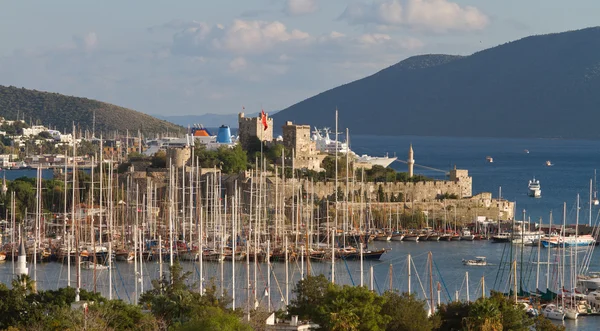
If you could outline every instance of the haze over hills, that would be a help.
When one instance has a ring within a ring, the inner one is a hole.
[[[412,57],[365,78],[331,89],[286,108],[273,116],[278,127],[288,120],[301,124],[334,127],[334,109],[339,108],[341,132],[347,126],[352,134],[452,136],[600,138],[600,131],[597,126],[600,116],[600,27],[594,27],[580,30],[546,35],[531,36],[466,56],[436,55],[424,55]]]
[[[7,87],[0,85],[0,115],[8,119],[14,119],[18,117],[29,122],[38,123],[56,128],[57,130],[71,132],[73,122],[82,130],[91,130],[93,126],[93,120],[95,111],[95,126],[96,132],[111,133],[115,131],[124,132],[128,130],[135,134],[138,129],[145,133],[186,132],[182,127],[137,111],[98,101],[90,99],[63,95],[56,93],[44,92],[11,86]]]
[[[209,128],[217,128],[222,125],[226,125],[232,128],[238,128],[238,113],[222,114],[205,113],[207,114],[195,115],[174,115],[168,116],[156,114],[152,116],[186,127],[196,124],[200,124]],[[255,112],[251,113],[245,113],[245,117],[254,117],[259,116],[260,112]],[[277,112],[269,112],[268,117],[273,115]]]

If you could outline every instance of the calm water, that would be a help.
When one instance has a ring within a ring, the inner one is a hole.
[[[359,154],[382,155],[389,153],[405,160],[409,144],[413,144],[417,164],[442,170],[438,172],[415,167],[417,173],[442,179],[445,172],[455,165],[468,170],[473,178],[473,193],[492,192],[496,197],[501,186],[503,197],[517,202],[517,214],[519,219],[524,208],[533,221],[543,217],[546,224],[549,211],[555,211],[555,220],[560,219],[563,201],[568,204],[568,223],[575,223],[575,203],[578,192],[582,197],[582,220],[587,223],[589,186],[595,168],[600,167],[600,141],[517,139],[413,137],[406,136],[396,137],[352,136],[352,149]],[[393,242],[387,243],[377,242],[372,245],[390,249],[379,262],[364,262],[364,285],[369,285],[369,266],[374,266],[374,288],[380,292],[390,288],[390,265],[392,265],[392,287],[407,291],[407,255],[411,254],[413,261],[412,291],[423,297],[429,290],[428,252],[433,252],[433,277],[434,287],[441,283],[441,300],[445,302],[455,297],[457,290],[461,299],[466,299],[465,272],[469,271],[469,286],[471,299],[481,296],[481,278],[485,277],[486,289],[508,290],[509,267],[500,262],[509,260],[510,245],[484,242]],[[113,269],[113,296],[132,302],[135,295],[133,263],[118,262]],[[53,289],[67,285],[67,268],[57,262],[37,265],[37,276],[40,288]],[[532,291],[535,287],[537,268],[537,249],[526,247],[523,252],[523,268],[519,267],[524,289]],[[214,276],[216,284],[232,292],[232,267],[229,263],[205,263],[205,283]],[[275,308],[281,307],[285,296],[285,271],[282,263],[274,263],[271,284],[271,305]],[[360,281],[360,263],[356,261],[338,261],[336,266],[335,276],[338,283],[359,285]],[[245,261],[236,263],[236,306],[246,307],[247,294]],[[260,264],[257,271],[256,295],[260,305],[267,306],[267,299],[264,295],[267,281],[267,265]],[[600,319],[596,317],[582,317],[576,322],[565,321],[568,329],[595,330]],[[158,263],[149,261],[143,265],[144,290],[149,288],[151,279],[158,277]],[[527,198],[527,183],[534,176],[541,181],[542,199]],[[492,265],[485,267],[464,267],[460,259],[484,255]],[[290,297],[293,285],[300,277],[302,268],[299,262],[290,263],[289,281]],[[9,282],[12,278],[12,263],[8,261],[0,264],[0,281]],[[331,278],[331,263],[312,263],[312,274],[321,273]],[[97,289],[108,296],[108,271],[99,271]],[[93,290],[93,271],[82,270],[82,286]],[[194,284],[198,284],[198,264],[183,262],[184,268],[192,272],[190,279]],[[546,265],[540,265],[539,288],[546,288]],[[556,271],[552,264],[548,278],[549,288],[556,288]],[[594,254],[589,270],[600,270],[598,257]],[[396,161],[392,166],[398,170],[406,171],[406,165]],[[22,173],[7,171],[7,179],[19,177]],[[250,263],[251,284],[254,277],[254,264]],[[493,163],[485,162],[486,155],[495,158]],[[541,259],[545,262],[547,250],[542,249]],[[554,163],[553,167],[544,166],[547,159]],[[598,208],[593,209],[593,221],[597,218]],[[75,272],[73,268],[71,284],[75,285]],[[249,294],[253,302],[254,290]],[[513,251],[520,257],[521,251]],[[34,267],[29,265],[31,275]],[[36,176],[33,170],[29,176]],[[437,299],[437,289],[433,296]]]
[[[468,169],[473,179],[473,193],[490,192],[497,198],[501,186],[502,197],[516,202],[518,219],[522,217],[522,209],[526,210],[527,216],[536,221],[542,216],[546,224],[550,210],[554,210],[555,216],[562,215],[562,204],[566,201],[570,215],[568,223],[575,223],[574,213],[577,194],[581,194],[581,219],[587,223],[588,217],[589,184],[594,175],[594,169],[600,168],[600,141],[535,139],[453,138],[404,136],[395,137],[353,136],[352,147],[358,154],[383,155],[397,155],[399,159],[406,160],[409,144],[413,144],[416,164],[447,171],[455,165],[459,168]],[[527,196],[528,181],[534,177],[541,181],[542,199],[535,199]],[[444,178],[444,173],[415,167],[415,172],[440,179]],[[391,167],[401,171],[407,171],[406,163],[394,162]],[[493,156],[494,163],[486,163],[486,156]],[[549,168],[545,164],[548,159],[555,165]],[[598,208],[594,208],[592,220],[598,213]],[[529,150],[529,154],[525,153],[525,149]]]

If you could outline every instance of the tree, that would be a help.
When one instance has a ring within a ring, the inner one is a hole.
[[[384,330],[390,318],[380,313],[385,299],[364,287],[345,286],[341,287],[330,282],[322,275],[317,276],[311,276],[299,282],[294,290],[296,296],[288,308],[289,313],[314,322],[328,330],[340,330],[344,329],[355,330]]]
[[[466,302],[459,301],[459,302],[453,301],[446,304],[442,304],[438,306],[438,310],[436,311],[435,318],[439,320],[439,324],[437,330],[452,331],[456,331],[463,330],[463,320],[468,317],[471,309],[471,304]]]
[[[534,325],[536,331],[562,331],[566,330],[565,326],[552,323],[549,319],[544,317],[543,315],[539,315],[539,316],[535,318]]]
[[[501,331],[503,327],[501,312],[496,304],[493,300],[480,299],[473,303],[468,316],[465,320],[466,324],[468,330],[495,331]]]
[[[191,309],[190,304],[193,302],[192,293],[184,282],[191,273],[189,272],[184,272],[179,262],[175,262],[170,268],[169,278],[164,277],[157,280],[152,280],[152,289],[142,294],[140,298],[140,304],[150,309],[153,314],[156,318],[164,321],[168,325],[172,325],[174,321],[183,321],[186,315],[190,314]]]
[[[102,303],[90,305],[89,311],[93,313],[95,312],[106,324],[106,326],[115,330],[132,330],[147,331],[157,329],[157,323],[154,316],[142,313],[140,306],[131,305],[119,300],[112,300]]]
[[[156,152],[152,158],[151,159],[151,164],[153,168],[166,168],[167,164],[166,156],[166,152],[161,150],[161,151]]]
[[[299,281],[293,291],[295,295],[290,304],[288,310],[291,315],[297,315],[301,318],[315,320],[324,318],[327,316],[320,316],[325,313],[320,310],[319,305],[324,302],[325,299],[330,288],[334,286],[323,274],[316,276],[309,276],[304,279]]]
[[[382,307],[381,313],[386,315],[391,318],[386,327],[386,330],[391,331],[396,330],[417,331],[424,330],[422,331],[433,330],[436,325],[433,320],[428,317],[426,302],[422,300],[417,299],[414,294],[404,293],[400,294],[396,292],[388,291],[383,294],[385,302]]]
[[[200,318],[195,318],[191,320],[173,328],[174,331],[193,331],[197,330],[216,331],[251,331],[252,329],[249,325],[241,321],[239,317],[232,313],[228,313],[222,309],[214,307],[206,307],[204,310],[204,315]]]

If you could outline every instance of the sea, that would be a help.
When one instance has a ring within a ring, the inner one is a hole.
[[[488,192],[517,203],[517,219],[522,219],[522,212],[535,223],[541,218],[547,225],[549,212],[553,210],[555,222],[562,221],[563,202],[567,204],[567,223],[575,223],[577,212],[576,206],[578,194],[580,198],[580,223],[589,223],[589,205],[590,181],[594,181],[594,170],[600,167],[600,141],[588,140],[485,138],[353,135],[351,149],[358,154],[397,156],[399,160],[390,165],[396,170],[407,171],[405,162],[410,144],[414,148],[415,173],[442,180],[453,166],[468,170],[473,179],[473,194]],[[374,290],[382,292],[390,288],[408,292],[408,259],[411,267],[410,291],[420,297],[429,299],[432,285],[434,301],[447,302],[454,299],[467,300],[467,290],[471,301],[481,297],[483,288],[488,296],[491,289],[506,292],[511,288],[510,267],[511,255],[518,260],[518,281],[523,290],[532,291],[548,287],[556,291],[558,287],[557,253],[551,250],[548,264],[548,249],[540,249],[540,260],[545,264],[538,264],[538,247],[519,247],[508,244],[497,244],[490,241],[459,242],[374,242],[370,248],[385,248],[389,250],[377,261],[366,261],[362,264],[358,261],[337,261],[333,269],[331,262],[311,262],[311,274],[323,274],[331,280],[333,270],[336,283],[347,285],[373,285]],[[255,264],[237,260],[234,267],[231,262],[220,263],[208,262],[203,263],[203,285],[213,283],[236,297],[235,306],[242,308],[258,305],[267,308],[278,309],[284,306],[287,298],[292,299],[294,284],[307,272],[306,263],[290,262],[286,281],[285,265],[280,262],[256,265],[256,282],[254,282]],[[145,262],[136,277],[142,280],[136,289],[134,263],[115,262],[112,271],[112,296],[134,303],[138,294],[151,287],[151,280],[159,277],[159,264],[155,262]],[[67,285],[67,266],[56,262],[29,265],[30,275],[35,275],[40,289],[54,289]],[[563,321],[568,330],[597,330],[600,317],[583,315],[576,321]],[[109,296],[109,271],[97,271],[96,290]],[[590,271],[600,271],[599,255],[584,248],[577,250],[580,261],[591,254]],[[184,269],[190,271],[190,284],[199,287],[199,263],[182,262]],[[13,262],[6,261],[0,265],[0,281],[9,283],[13,277]],[[541,182],[542,198],[528,198],[528,181],[534,178]],[[461,260],[485,255],[489,265],[481,267],[466,267]],[[94,290],[93,271],[81,270],[81,286],[89,290]],[[22,176],[35,176],[35,170],[7,170],[0,173],[10,179]],[[565,287],[569,288],[569,269],[574,263],[573,253],[569,251],[565,268]],[[596,224],[600,209],[593,206],[591,224]],[[76,285],[74,265],[71,269],[71,287]],[[494,159],[492,163],[485,161],[488,156]],[[553,165],[548,167],[545,161],[550,161]]]

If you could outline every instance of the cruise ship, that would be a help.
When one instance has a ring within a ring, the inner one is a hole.
[[[380,157],[371,156],[364,154],[359,156],[352,151],[350,149],[347,142],[336,141],[335,139],[331,139],[330,134],[330,128],[324,128],[320,130],[316,128],[313,132],[312,139],[316,144],[316,149],[320,152],[331,154],[335,154],[336,152],[343,154],[350,153],[350,156],[354,157],[357,164],[368,164],[372,166],[377,165],[384,167],[388,167],[393,162],[398,159],[395,157],[384,156]]]

